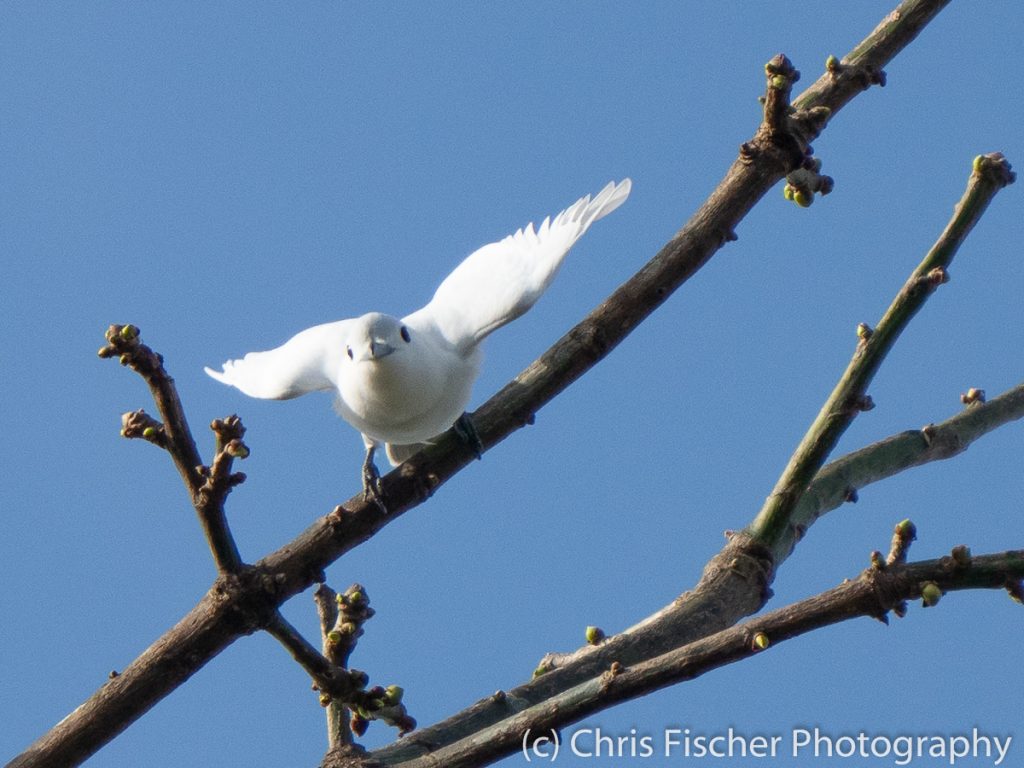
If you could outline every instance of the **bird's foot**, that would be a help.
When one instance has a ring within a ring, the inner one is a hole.
[[[453,428],[460,439],[472,449],[477,459],[481,460],[484,447],[468,413],[463,412],[454,423]]]
[[[384,494],[379,471],[373,461],[373,451],[369,450],[363,465],[362,470],[363,497],[365,501],[374,503],[382,514],[388,514],[388,510],[384,501]]]

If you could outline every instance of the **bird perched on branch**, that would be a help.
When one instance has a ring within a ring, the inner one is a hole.
[[[273,350],[247,353],[243,358],[224,363],[221,371],[204,368],[208,375],[255,398],[288,399],[323,389],[336,391],[336,411],[362,434],[366,450],[362,476],[365,496],[384,509],[374,451],[384,444],[391,465],[398,465],[453,425],[479,449],[479,440],[464,413],[482,359],[481,343],[488,334],[525,313],[550,285],[568,251],[592,223],[618,208],[629,196],[631,181],[610,183],[594,197],[586,196],[534,230],[532,223],[500,241],[483,246],[469,256],[440,284],[429,304],[401,319],[377,312],[308,328]]]

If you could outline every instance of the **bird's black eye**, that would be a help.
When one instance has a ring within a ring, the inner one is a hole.
[[[402,326],[400,330],[400,334],[402,339],[406,342],[410,342],[410,332],[406,326]]]
[[[350,346],[346,348],[347,355],[350,359],[354,359],[354,356],[352,348]]]

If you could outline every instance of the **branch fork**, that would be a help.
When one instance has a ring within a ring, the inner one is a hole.
[[[767,154],[781,167],[787,182],[783,190],[785,198],[805,208],[812,204],[814,194],[826,195],[832,191],[835,182],[831,177],[821,174],[822,161],[815,157],[811,143],[823,130],[833,112],[828,106],[820,105],[797,108],[792,105],[790,99],[792,87],[800,78],[800,73],[784,54],[779,54],[764,65],[767,82],[765,95],[758,98],[763,105],[763,120],[752,140],[740,146],[740,162],[749,163]]]
[[[509,753],[487,735],[498,731],[517,741],[516,727],[533,717],[570,722],[609,704],[687,678],[817,626],[857,614],[848,604],[842,617],[810,613],[805,624],[787,624],[786,608],[733,628],[728,625],[759,609],[770,594],[771,574],[792,547],[786,536],[806,530],[834,496],[878,479],[878,473],[854,481],[846,464],[831,471],[812,461],[808,473],[769,497],[793,505],[759,527],[736,534],[709,565],[702,580],[717,589],[697,590],[625,633],[608,638],[588,654],[506,695],[488,697],[480,705],[375,753],[372,758],[418,766],[480,764],[445,758],[460,747],[460,729],[468,720],[478,747],[470,761]],[[821,175],[808,146],[827,121],[863,86],[844,76],[847,66],[873,72],[899,52],[946,3],[907,1],[871,37],[791,104],[790,93],[798,74],[786,60],[774,64],[765,98],[765,122],[709,199],[651,262],[525,372],[477,412],[476,422],[485,447],[497,444],[601,358],[713,256],[756,202],[787,173],[800,169]],[[275,607],[322,577],[325,566],[421,500],[407,468],[387,476],[388,492],[399,502],[386,521],[355,500],[334,521],[321,518],[294,541],[250,567],[242,563],[223,518],[222,503],[207,503],[200,514],[220,571],[215,589],[166,635],[11,765],[73,764],[86,758],[240,635],[264,626],[315,671],[320,669],[328,689],[337,683],[329,649],[315,650],[281,618]],[[241,452],[226,439],[205,475],[163,359],[141,344],[135,326],[111,326],[101,357],[115,357],[143,375],[153,392],[162,420],[139,428],[163,429],[168,449],[194,500],[211,475],[230,478],[230,460]],[[936,571],[933,564],[882,564],[875,579],[904,573],[918,588],[931,579],[941,589],[999,585],[1020,600],[1023,553],[973,558],[962,552],[956,570]],[[914,445],[908,465],[951,455],[992,427],[993,419],[1019,418],[1020,392],[1012,392],[930,429],[930,443],[921,430],[894,436],[892,441]],[[446,437],[420,455],[414,468],[442,484],[473,457]],[[668,624],[690,633],[688,645],[631,664],[601,653],[624,650],[632,640],[640,657],[658,638],[657,628]],[[998,162],[987,156],[974,164],[980,185],[1013,181],[1007,165],[1000,177]],[[342,743],[330,752],[343,766],[345,754],[366,765],[357,746]],[[605,681],[603,697],[572,699],[597,680]],[[860,356],[869,360],[888,344],[873,337]],[[871,446],[852,460],[881,451],[884,446]],[[348,669],[348,681],[358,684],[365,677]],[[860,579],[836,589],[863,590]],[[600,340],[600,348],[588,349],[580,339]],[[372,689],[383,704],[389,689]]]

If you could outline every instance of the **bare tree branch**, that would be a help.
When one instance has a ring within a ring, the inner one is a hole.
[[[909,468],[954,457],[966,450],[975,440],[1012,421],[1024,418],[1024,382],[989,401],[969,406],[962,412],[938,424],[930,424],[923,428],[901,432],[839,458],[822,468],[815,477],[793,512],[789,526],[774,543],[773,558],[777,564],[786,559],[797,542],[817,519],[848,501],[857,490],[900,473]]]
[[[794,454],[761,512],[744,532],[732,536],[722,551],[709,562],[695,588],[630,628],[595,647],[588,645],[568,654],[547,654],[538,669],[542,677],[515,689],[504,700],[491,699],[419,732],[393,748],[397,754],[408,755],[421,745],[431,751],[464,736],[466,724],[495,723],[527,707],[558,700],[564,692],[591,678],[613,663],[635,665],[723,629],[760,610],[768,599],[775,570],[813,520],[805,511],[798,522],[794,521],[796,509],[837,440],[859,411],[872,407],[865,393],[868,384],[903,329],[937,287],[948,279],[945,268],[994,195],[1015,178],[1002,155],[995,154],[976,158],[964,195],[939,239],[899,291],[876,330],[861,325],[857,348],[849,365]],[[779,62],[775,59],[769,77],[777,76]],[[378,751],[377,756],[390,761],[392,752]],[[842,498],[848,498],[852,485],[845,486]],[[780,553],[778,545],[783,539],[788,547]],[[929,432],[922,432],[918,440],[927,441]],[[483,717],[486,708],[493,720]]]
[[[361,692],[367,681],[365,674],[352,670],[348,670],[334,664],[304,638],[299,631],[279,614],[264,628],[289,651],[295,661],[308,673],[324,696],[342,701],[353,700]]]
[[[937,287],[948,280],[947,269],[960,246],[998,191],[1014,181],[1014,175],[1002,154],[995,153],[976,158],[964,193],[951,219],[937,241],[903,286],[874,330],[863,324],[859,327],[860,342],[846,370],[798,446],[761,510],[746,531],[758,541],[772,549],[791,524],[791,517],[800,499],[838,441],[858,413],[873,407],[871,400],[865,393],[876,372],[899,336]]]
[[[490,448],[520,428],[531,423],[537,411],[605,356],[732,237],[737,224],[763,195],[800,162],[778,137],[778,129],[762,126],[712,194],[674,238],[635,275],[471,416],[484,448]],[[421,501],[477,455],[450,431],[433,445],[382,478],[391,513],[385,517],[358,495],[338,507],[333,514],[316,522],[290,544],[260,561],[270,569],[292,573],[316,573]],[[947,4],[942,0],[915,0],[902,3],[871,36],[872,46],[862,44],[856,49],[859,65],[877,71],[916,36],[919,31]],[[827,77],[812,86],[812,97],[800,96],[795,103],[813,103],[812,108],[825,107],[833,114],[871,81]],[[819,131],[824,125],[799,110],[790,120],[789,142],[809,140],[811,127]],[[766,112],[783,89],[775,87],[770,74]]]
[[[326,584],[319,584],[314,592],[314,597],[320,623],[322,649],[325,656],[340,667],[347,667],[349,655],[355,644],[354,638],[341,649],[340,643],[332,642],[328,635],[336,630],[339,620],[339,603],[337,593]],[[327,701],[321,700],[325,705],[325,712],[328,736],[328,751],[336,751],[354,742],[348,718],[348,711],[342,701],[329,697]]]
[[[218,570],[222,574],[235,574],[242,570],[244,565],[226,519],[224,501],[231,488],[245,480],[244,474],[230,472],[233,458],[246,458],[248,451],[241,439],[245,431],[237,415],[210,424],[217,437],[215,458],[210,467],[204,465],[198,452],[173,380],[163,367],[163,357],[141,342],[138,327],[130,325],[111,325],[106,334],[107,343],[97,353],[102,358],[117,357],[122,365],[128,366],[141,375],[148,385],[164,422],[157,422],[141,410],[122,416],[122,435],[129,438],[142,438],[163,448],[169,453],[185,484],[204,531]]]
[[[788,91],[799,75],[782,61],[769,73],[765,121],[715,190],[685,226],[643,269],[473,415],[482,444],[489,448],[531,421],[535,412],[599,361],[727,242],[746,213],[781,177],[803,165],[809,142],[823,129],[825,122],[867,85],[885,82],[881,68],[910,42],[949,0],[907,0],[838,67],[834,67],[788,109]],[[327,565],[414,506],[475,457],[475,452],[450,434],[383,479],[391,514],[385,517],[358,495],[315,523],[291,543],[250,567],[244,566],[228,530],[220,504],[209,505],[208,516],[199,514],[221,572],[212,589],[191,612],[122,672],[12,762],[11,766],[75,765],[91,755],[238,637],[276,624],[277,606],[322,579]],[[104,349],[105,356],[117,355],[146,378],[163,418],[167,448],[194,499],[204,483],[200,460],[175,391],[158,355],[133,354],[133,333],[119,326]],[[705,569],[709,583],[747,570],[733,594],[748,593],[747,585],[760,577],[764,589],[770,574],[771,553],[738,536]],[[573,687],[573,679],[560,670],[544,675],[532,693],[539,701],[552,692]],[[433,747],[426,734],[414,744],[403,739],[414,751]],[[741,614],[756,610],[763,597],[740,604]],[[520,709],[531,704],[526,697],[508,706]],[[571,674],[586,677],[588,669],[582,665]],[[712,602],[704,602],[700,610],[714,611]]]
[[[958,590],[1004,588],[1016,600],[1024,573],[1024,550],[972,558],[965,548],[956,548],[952,555],[936,560],[869,567],[856,578],[823,593],[715,633],[654,658],[629,666],[613,662],[601,673],[552,698],[516,713],[492,727],[478,729],[468,737],[423,756],[412,757],[390,749],[370,753],[387,764],[411,768],[475,768],[523,749],[524,734],[545,735],[610,706],[685,681],[692,680],[712,670],[749,657],[802,634],[849,619],[866,616],[884,620],[889,611],[905,612],[905,601],[924,596],[924,605],[934,605],[942,593]]]

